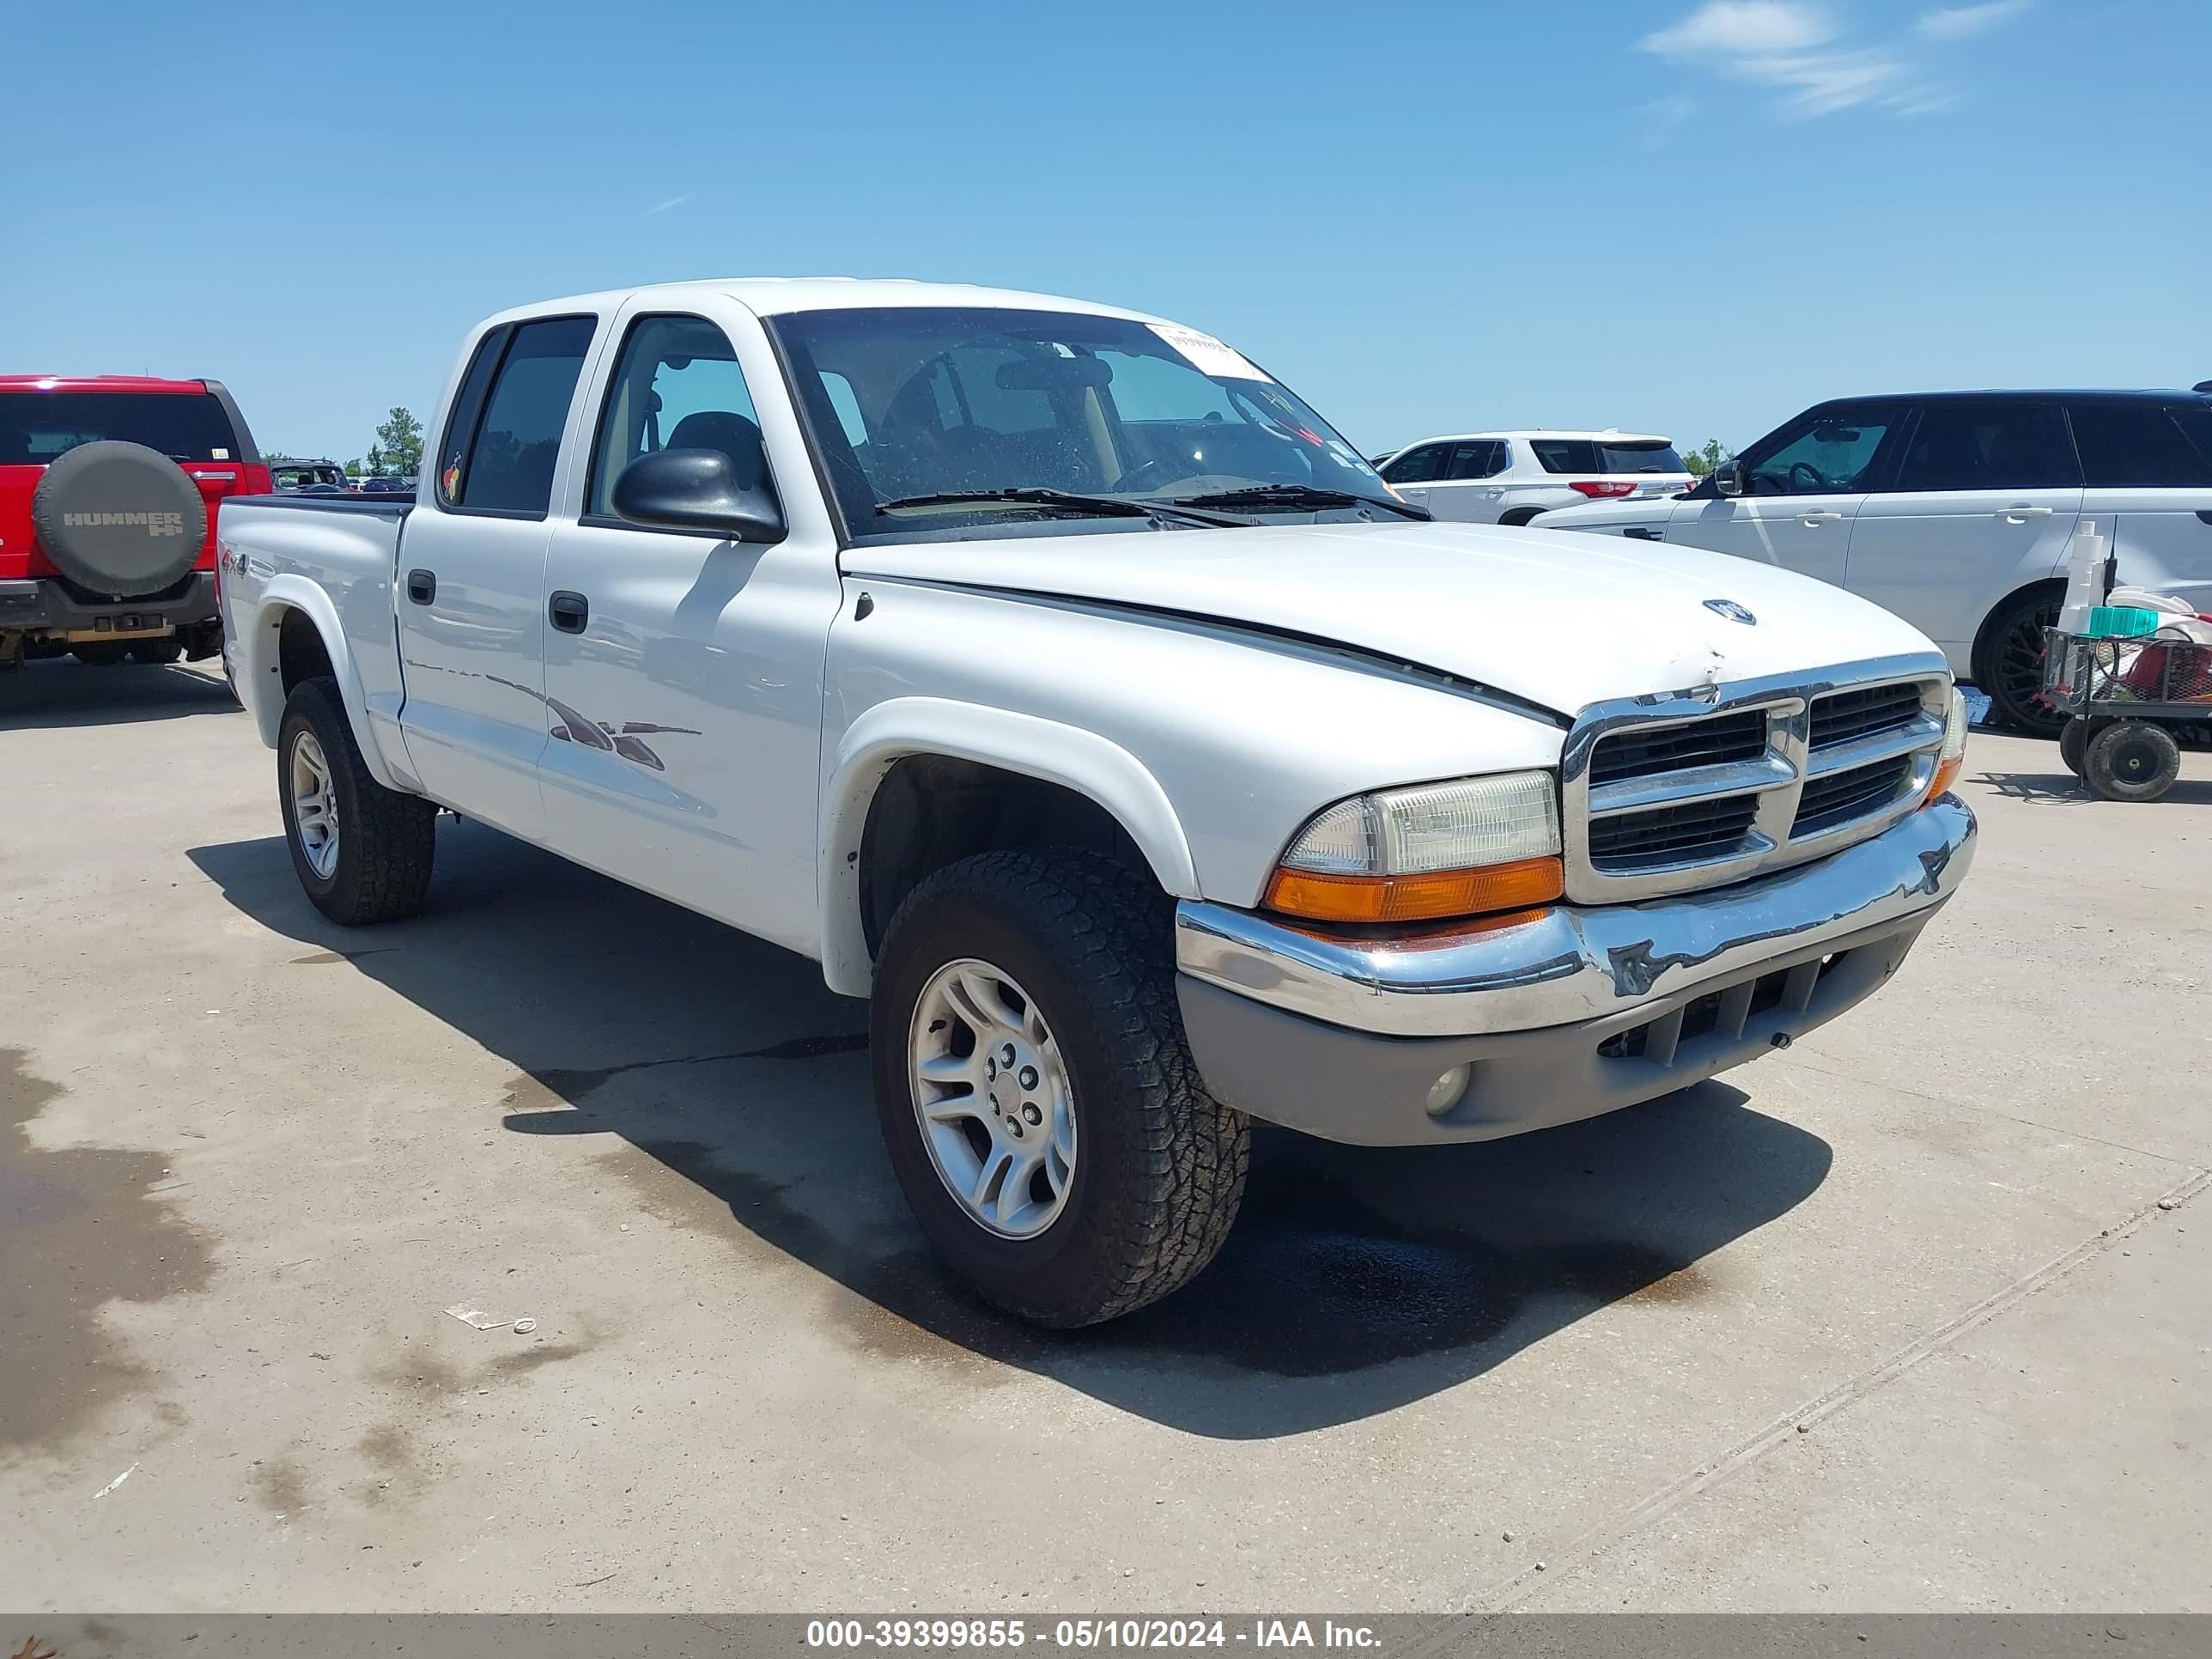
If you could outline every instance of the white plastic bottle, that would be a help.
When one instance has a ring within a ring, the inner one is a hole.
[[[2064,634],[2080,636],[2088,635],[2092,610],[2105,604],[2112,576],[2111,562],[2106,554],[2106,541],[2097,534],[2094,521],[2084,520],[2078,523],[2069,550],[2067,590],[2057,627]]]

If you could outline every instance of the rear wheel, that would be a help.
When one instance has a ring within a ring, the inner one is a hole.
[[[2165,794],[2179,775],[2182,757],[2176,739],[2163,726],[2140,720],[2116,720],[2089,739],[2085,757],[2084,778],[2091,788],[2104,799],[2118,801],[2151,801]]]
[[[2042,701],[2045,629],[2056,626],[2063,601],[2063,590],[2054,585],[2029,589],[1994,612],[1984,626],[1976,655],[1977,681],[1991,699],[1994,714],[2006,724],[2034,736],[2054,737],[2060,733],[2066,717],[2053,712]]]
[[[420,910],[427,894],[434,859],[435,806],[420,797],[386,789],[374,780],[362,757],[334,680],[319,677],[301,682],[289,697],[278,737],[278,781],[287,842],[301,884],[318,909],[339,924],[357,925],[399,919]]]
[[[877,1104],[893,1169],[923,1231],[950,1267],[990,1302],[1038,1325],[1069,1328],[1115,1317],[1169,1294],[1201,1271],[1222,1245],[1240,1204],[1250,1152],[1249,1120],[1207,1095],[1186,1046],[1168,950],[1169,921],[1158,889],[1120,864],[1086,854],[994,853],[967,859],[933,875],[906,900],[887,929],[878,958],[871,1042]]]
[[[1498,521],[1502,526],[1524,527],[1545,509],[1534,507],[1512,508],[1501,514]]]
[[[173,637],[133,642],[129,647],[129,653],[132,660],[143,664],[155,665],[175,663],[181,658],[184,647],[180,641]]]

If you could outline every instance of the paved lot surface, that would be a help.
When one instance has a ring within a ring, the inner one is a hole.
[[[204,674],[56,663],[0,679],[0,1604],[25,1609],[1420,1610],[1476,1607],[2210,1609],[2212,1165],[2212,757],[2155,806],[2087,800],[2044,744],[1978,736],[1965,785],[1985,830],[1976,875],[1881,997],[1784,1055],[1633,1112],[1488,1148],[1375,1153],[1269,1139],[1229,1252],[1185,1295],[1106,1330],[1045,1340],[975,1309],[920,1251],[883,1159],[866,1090],[861,1007],[824,993],[811,965],[468,825],[443,824],[432,911],[407,925],[346,934],[305,903],[279,838],[270,755]],[[537,1327],[477,1331],[442,1311],[455,1304]]]

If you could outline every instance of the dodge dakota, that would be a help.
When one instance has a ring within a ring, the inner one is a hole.
[[[1090,303],[967,287],[825,279],[670,284],[533,304],[488,319],[463,343],[413,502],[273,495],[226,506],[217,563],[227,665],[276,762],[289,856],[310,900],[340,924],[402,918],[427,901],[441,805],[812,958],[835,991],[870,999],[872,1087],[891,1164],[922,1230],[952,1270],[1002,1309],[1048,1327],[1110,1319],[1186,1284],[1218,1249],[1239,1206],[1254,1117],[1342,1142],[1414,1146],[1503,1137],[1628,1107],[1781,1048],[1878,989],[1965,877],[1976,825],[1954,793],[1966,725],[1942,654],[1908,624],[1831,586],[1717,553],[1429,520],[1288,387],[1219,339],[1161,319]]]

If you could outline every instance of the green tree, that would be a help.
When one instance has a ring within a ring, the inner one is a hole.
[[[353,459],[344,463],[343,470],[348,477],[359,477],[364,475],[363,461],[360,459]]]
[[[1684,456],[1685,467],[1693,475],[1702,477],[1716,470],[1731,457],[1731,453],[1717,437],[1708,440],[1702,447]]]
[[[420,422],[406,408],[395,406],[389,412],[387,420],[376,429],[376,444],[370,451],[367,461],[373,472],[413,476],[419,473],[422,451],[422,429]]]

